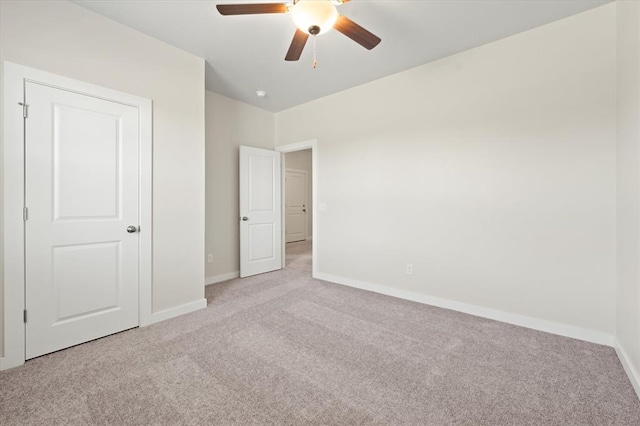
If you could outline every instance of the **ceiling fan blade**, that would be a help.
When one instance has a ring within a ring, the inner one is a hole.
[[[280,13],[286,13],[288,9],[285,3],[258,3],[256,4],[231,4],[217,5],[216,7],[220,14],[225,15],[234,15],[257,14]]]
[[[302,31],[297,29],[288,51],[285,58],[286,61],[295,61],[299,60],[308,38],[309,38],[309,35]]]
[[[335,29],[353,40],[367,49],[370,50],[377,46],[381,41],[381,39],[372,33],[357,24],[345,16],[340,15],[334,25]]]

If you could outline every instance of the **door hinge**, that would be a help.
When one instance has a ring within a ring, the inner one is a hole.
[[[25,207],[23,209],[23,221],[27,221],[28,219],[28,209],[29,208]]]
[[[23,310],[23,317],[24,323],[27,323],[27,310],[25,310],[27,309]]]
[[[21,102],[17,103],[23,107],[23,116],[25,119],[28,118],[28,109],[29,105],[25,103]]]

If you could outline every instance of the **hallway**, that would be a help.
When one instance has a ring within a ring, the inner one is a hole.
[[[301,241],[299,242],[287,243],[285,250],[286,255],[285,260],[285,269],[292,269],[312,273],[312,241]]]

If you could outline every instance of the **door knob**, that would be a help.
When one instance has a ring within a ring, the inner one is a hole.
[[[135,226],[131,225],[126,228],[126,229],[128,233],[133,233],[137,232],[138,228]]]
[[[244,216],[242,217],[242,221],[247,221],[250,219],[248,217]]]

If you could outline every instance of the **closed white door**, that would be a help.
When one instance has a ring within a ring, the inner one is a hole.
[[[307,172],[303,170],[286,169],[285,176],[285,207],[286,211],[285,218],[285,234],[287,243],[306,240],[307,218]]]
[[[240,233],[240,276],[245,277],[279,269],[282,267],[281,188],[281,154],[275,151],[241,146],[240,151],[239,169]]]
[[[25,99],[29,107],[26,122],[26,151],[25,202],[27,209],[25,227],[26,273],[26,359],[31,358],[130,328],[138,326],[138,170],[139,128],[137,108],[28,81],[25,86]]]

